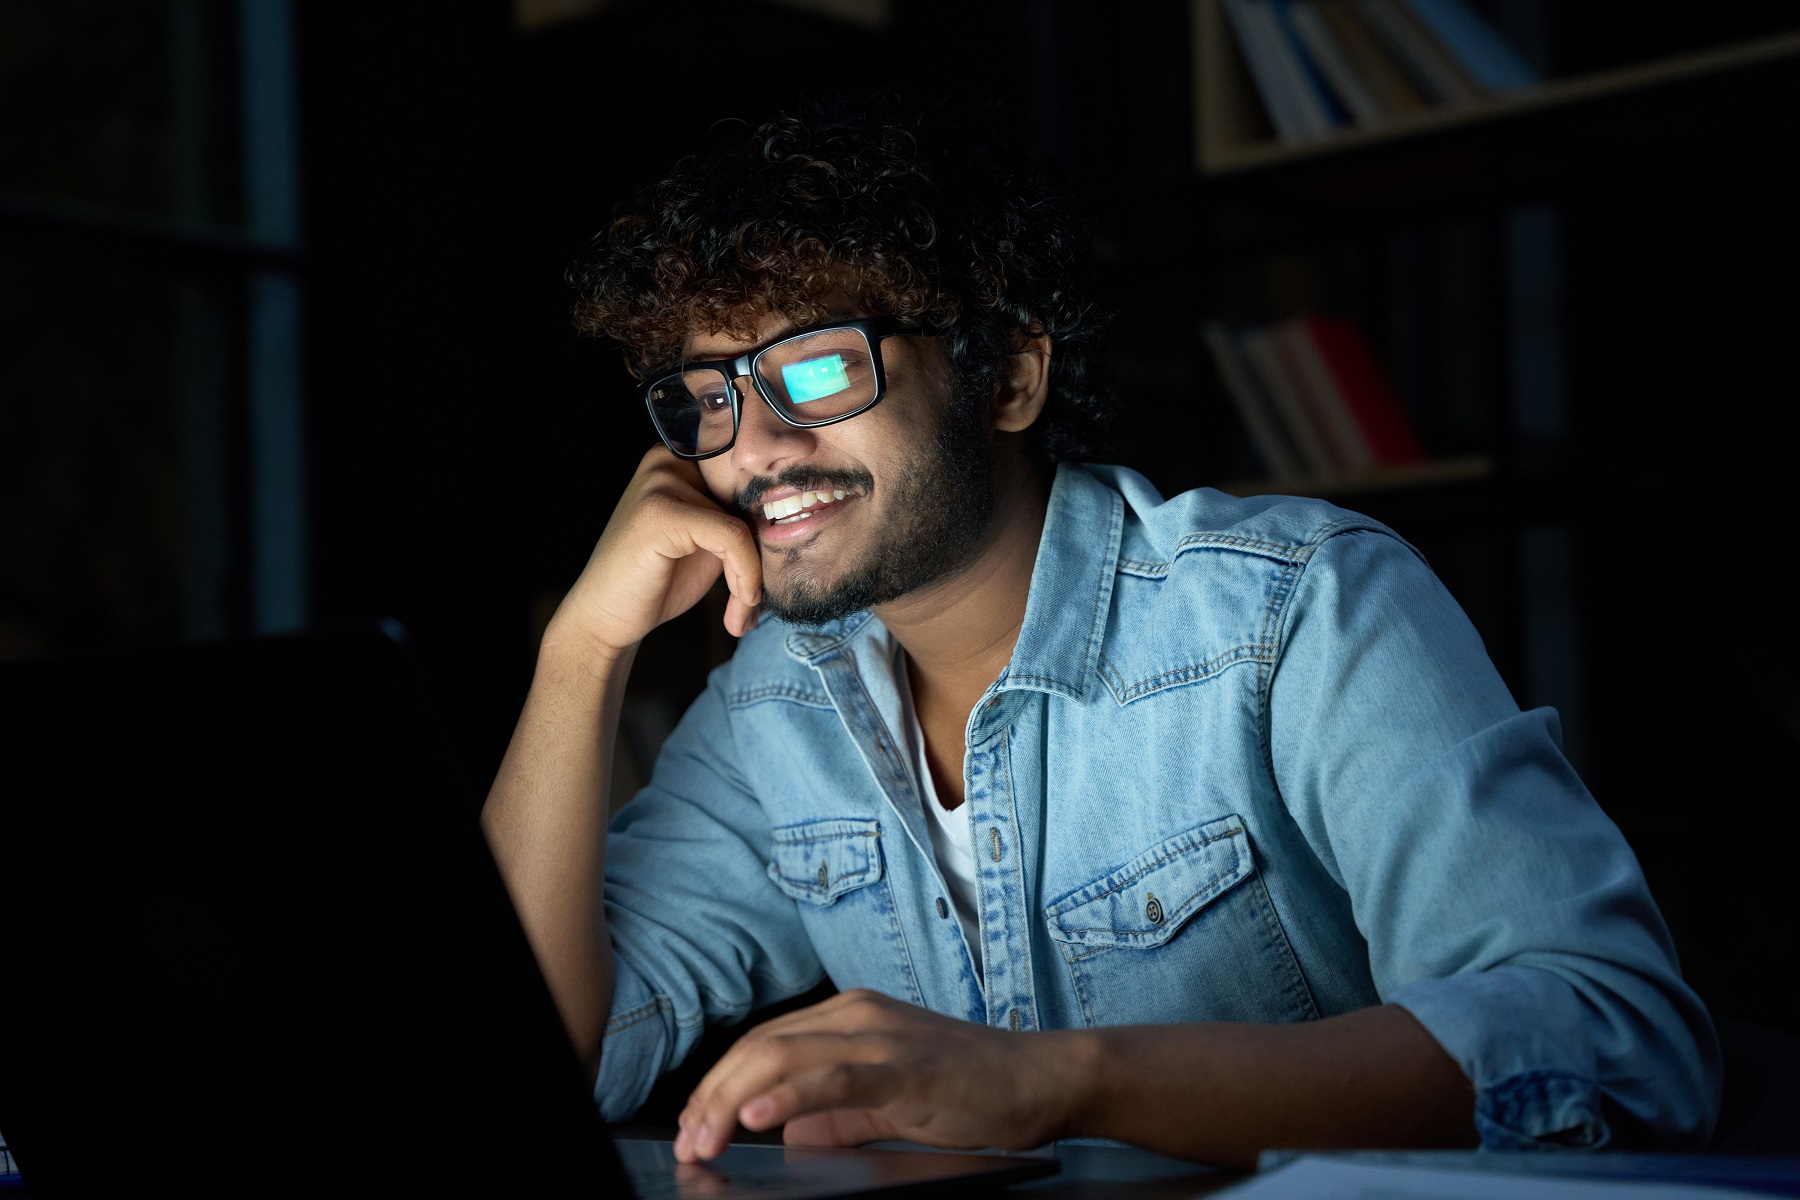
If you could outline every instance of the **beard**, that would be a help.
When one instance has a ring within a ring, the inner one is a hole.
[[[902,468],[890,486],[889,518],[866,555],[829,584],[801,566],[781,588],[764,585],[763,608],[788,623],[817,626],[899,598],[951,575],[974,558],[991,525],[995,503],[994,456],[982,419],[984,407],[957,393],[940,420],[931,443]],[[757,496],[776,486],[816,487],[821,484],[858,490],[873,499],[873,477],[862,471],[823,471],[796,467],[766,483],[746,490],[736,499],[739,512],[747,515]],[[775,551],[794,562],[805,551]]]

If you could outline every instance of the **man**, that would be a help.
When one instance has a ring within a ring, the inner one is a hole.
[[[623,342],[664,444],[647,454],[542,642],[537,673],[483,821],[604,1114],[626,1117],[710,1022],[731,1021],[831,978],[841,994],[753,1029],[703,1079],[682,1115],[677,1152],[687,1162],[717,1155],[738,1126],[834,1145],[897,1136],[948,1146],[1026,1147],[1064,1136],[1106,1136],[1187,1157],[1244,1165],[1264,1146],[1701,1144],[1717,1109],[1717,1047],[1705,1011],[1686,986],[1634,858],[1560,755],[1553,712],[1519,712],[1462,614],[1409,546],[1376,523],[1317,501],[1192,493],[1165,501],[1129,470],[1081,466],[1110,412],[1092,362],[1100,321],[1073,268],[1080,233],[1052,192],[981,125],[865,99],[723,130],[619,216],[579,273],[578,325]],[[694,604],[722,574],[736,651],[667,742],[650,783],[606,829],[608,757],[634,648],[650,629]]]

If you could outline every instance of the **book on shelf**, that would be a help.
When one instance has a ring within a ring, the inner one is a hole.
[[[1268,396],[1274,412],[1296,447],[1303,466],[1309,476],[1328,477],[1340,474],[1342,468],[1299,385],[1285,365],[1272,326],[1243,331],[1238,338],[1238,344],[1264,394]]]
[[[1231,27],[1252,80],[1277,135],[1283,141],[1306,141],[1326,135],[1337,127],[1331,111],[1302,64],[1297,49],[1286,33],[1284,23],[1270,0],[1221,0],[1225,15]]]
[[[1262,0],[1274,13],[1282,36],[1288,44],[1292,58],[1299,69],[1301,84],[1317,99],[1333,129],[1351,124],[1355,119],[1346,99],[1330,82],[1318,59],[1309,51],[1294,22],[1294,9],[1299,0]]]
[[[1355,322],[1307,314],[1235,334],[1217,322],[1207,322],[1202,330],[1226,391],[1239,413],[1256,454],[1274,478],[1350,479],[1384,468],[1413,466],[1426,462],[1424,450],[1393,389]]]
[[[1309,382],[1324,397],[1322,401],[1347,415],[1372,466],[1402,466],[1425,462],[1426,454],[1393,389],[1354,321],[1310,315],[1291,322],[1296,355]]]
[[[1444,105],[1463,105],[1475,101],[1480,94],[1476,86],[1400,0],[1358,0],[1358,10],[1390,53],[1422,92],[1434,103]]]
[[[1412,14],[1451,55],[1479,88],[1489,92],[1513,91],[1534,86],[1542,82],[1542,78],[1523,56],[1462,0],[1405,0]]]
[[[1383,121],[1424,111],[1428,108],[1427,101],[1399,67],[1390,59],[1374,36],[1352,10],[1349,0],[1316,0],[1315,9],[1353,71],[1378,101]]]
[[[1295,0],[1285,15],[1290,28],[1306,54],[1316,65],[1357,125],[1371,128],[1382,124],[1389,114],[1388,105],[1372,79],[1367,79],[1315,0]]]
[[[1218,0],[1255,91],[1280,142],[1317,141],[1347,124],[1369,129],[1433,106],[1470,105],[1485,96],[1516,92],[1543,82],[1535,68],[1464,0]]]
[[[1255,377],[1231,333],[1218,321],[1203,323],[1202,332],[1225,390],[1249,437],[1253,451],[1268,475],[1277,479],[1298,479],[1310,473],[1293,440],[1275,410],[1272,402]]]

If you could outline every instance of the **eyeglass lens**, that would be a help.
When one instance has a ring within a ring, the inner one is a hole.
[[[859,328],[826,329],[781,341],[765,349],[752,361],[756,384],[784,416],[797,425],[823,424],[871,405],[876,396],[876,374],[870,342]],[[715,367],[689,369],[658,381],[650,390],[650,407],[661,435],[679,453],[706,455],[728,446],[736,433],[736,418],[725,372]]]

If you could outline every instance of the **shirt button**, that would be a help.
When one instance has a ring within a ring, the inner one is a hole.
[[[826,863],[821,862],[817,878],[819,888],[823,890],[828,887],[828,869]]]
[[[949,914],[948,905],[943,897],[936,898],[936,906],[937,912],[940,918],[947,918]]]
[[[1160,925],[1164,919],[1164,911],[1160,902],[1152,893],[1148,900],[1145,911],[1146,918],[1152,925]]]

